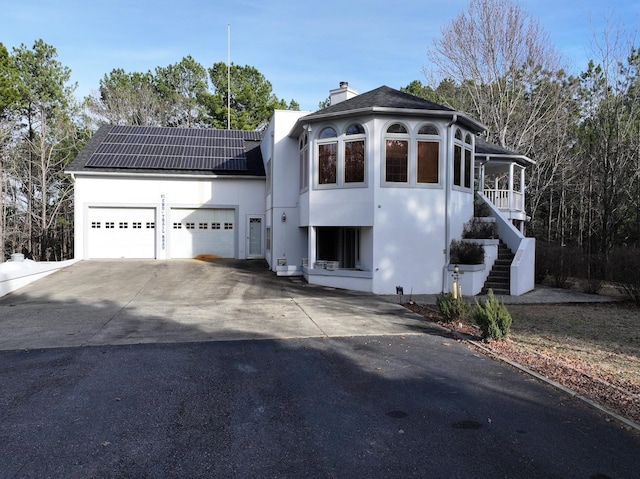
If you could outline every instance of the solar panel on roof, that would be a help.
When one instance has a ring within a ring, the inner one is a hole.
[[[245,141],[260,141],[260,133],[253,131],[237,131],[206,129],[185,129],[162,127],[125,126],[115,125],[85,164],[89,167],[206,170],[247,170],[245,147]]]

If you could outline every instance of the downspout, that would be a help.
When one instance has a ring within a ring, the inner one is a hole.
[[[443,268],[443,292],[449,292],[447,276],[448,278],[448,267],[450,259],[450,243],[451,239],[450,228],[450,222],[451,210],[450,206],[451,186],[451,180],[450,176],[453,150],[453,141],[452,126],[457,122],[458,116],[455,112],[451,120],[447,127],[447,145],[446,149],[447,153],[447,159],[445,167],[445,247],[444,251],[445,257],[445,262]]]

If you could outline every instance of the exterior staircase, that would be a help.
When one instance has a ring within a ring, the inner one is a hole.
[[[498,256],[488,276],[480,293],[482,295],[486,295],[490,288],[495,295],[510,295],[510,269],[514,256],[514,255],[504,243],[501,240],[498,245]]]

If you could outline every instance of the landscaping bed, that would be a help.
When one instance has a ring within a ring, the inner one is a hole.
[[[640,309],[623,303],[571,304],[507,305],[513,319],[510,336],[506,340],[482,341],[479,329],[469,321],[443,322],[434,305],[405,304],[406,307],[472,341],[466,344],[484,353],[488,350],[495,355],[522,365],[551,380],[571,389],[579,394],[640,425]],[[480,342],[481,348],[474,346],[473,342]]]

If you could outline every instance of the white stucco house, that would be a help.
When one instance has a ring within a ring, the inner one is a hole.
[[[489,207],[504,250],[511,253],[503,260],[496,239],[485,244],[485,264],[461,269],[464,294],[479,294],[499,261],[507,261],[506,294],[521,294],[534,288],[535,242],[523,235],[525,170],[532,160],[478,140],[485,127],[468,115],[384,86],[360,95],[344,83],[330,92],[331,106],[315,112],[276,111],[264,132],[122,126],[102,126],[67,170],[75,179],[75,258],[190,258],[203,255],[243,259],[264,258],[275,275],[302,275],[310,283],[382,294],[395,294],[400,288],[407,294],[438,293],[449,290],[451,280],[450,241],[461,238],[464,224],[473,217],[475,192]]]

